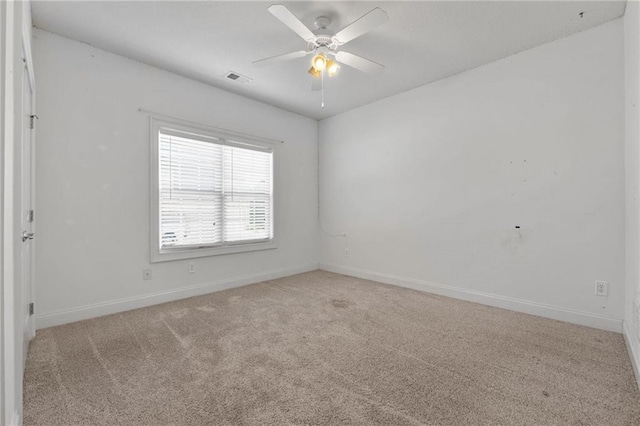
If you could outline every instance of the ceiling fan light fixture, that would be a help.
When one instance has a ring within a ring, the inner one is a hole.
[[[321,76],[321,71],[316,70],[313,66],[308,70],[308,73],[312,75],[313,77],[320,78]]]
[[[336,75],[340,68],[340,65],[334,61],[329,59],[326,64],[326,68],[329,77],[334,77],[332,76]]]
[[[320,72],[324,71],[327,65],[327,58],[322,54],[317,54],[312,60],[312,66],[315,70]]]

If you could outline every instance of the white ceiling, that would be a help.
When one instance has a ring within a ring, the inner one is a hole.
[[[250,2],[120,1],[64,2],[32,1],[33,20],[36,27],[110,51],[233,92],[317,119],[321,119],[424,84],[446,77],[600,24],[624,15],[625,1],[449,2],[282,2],[312,30],[315,17],[324,15],[333,19],[329,29],[336,32],[376,6],[388,12],[389,22],[345,45],[343,49],[386,65],[383,74],[369,75],[343,66],[338,76],[327,81],[325,87],[325,109],[320,108],[320,92],[311,92],[310,58],[302,58],[264,68],[254,66],[252,62],[262,58],[304,49],[306,43],[269,13],[266,8],[279,0],[267,2]],[[225,75],[231,70],[252,78],[253,82],[242,84],[226,79]]]

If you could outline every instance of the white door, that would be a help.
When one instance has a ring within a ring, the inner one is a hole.
[[[33,300],[32,293],[33,249],[34,226],[33,199],[33,161],[34,157],[33,140],[33,129],[34,122],[32,104],[33,92],[29,75],[29,71],[25,62],[23,73],[22,84],[22,119],[21,156],[21,222],[22,232],[21,259],[22,296],[24,317],[23,332],[23,363],[26,361],[29,343],[34,334],[35,326],[30,305]]]

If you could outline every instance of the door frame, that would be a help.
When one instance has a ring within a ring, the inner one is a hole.
[[[0,35],[0,101],[2,105],[0,116],[0,153],[5,154],[5,138],[9,132],[6,126],[8,115],[6,111],[8,104],[6,91],[8,66],[7,61],[7,47],[9,43],[8,35],[12,33],[13,20],[9,18],[12,8],[7,6],[7,2],[0,2],[0,31],[3,31]],[[3,312],[0,316],[0,384],[0,424],[4,424],[10,421],[10,410],[6,384],[7,380],[6,376],[7,362],[5,352],[7,335],[5,331],[6,323],[6,316]],[[0,290],[2,311],[6,311],[7,305],[6,301],[7,293],[5,283],[5,249],[4,244],[6,233],[4,225],[5,219],[4,192],[4,161],[0,161],[0,234],[1,238],[0,245]]]
[[[2,306],[0,317],[0,424],[11,426],[22,424],[23,361],[22,356],[24,340],[33,336],[33,325],[28,326],[30,333],[25,333],[24,316],[26,305],[24,298],[33,296],[24,295],[21,283],[22,260],[21,255],[21,231],[22,225],[18,213],[21,209],[21,188],[13,188],[21,172],[22,128],[25,119],[22,115],[22,94],[23,74],[26,78],[22,57],[24,56],[24,64],[28,64],[27,73],[32,89],[31,101],[33,111],[35,107],[35,77],[33,71],[34,67],[31,49],[32,24],[29,0],[0,2],[0,28],[2,32],[0,39],[0,92],[2,105],[0,117],[0,230],[0,302]],[[34,132],[29,132],[33,147]],[[35,286],[31,288],[32,295]]]
[[[14,51],[15,47],[16,15],[15,2],[3,2],[3,18],[4,34],[2,34],[2,69],[3,73],[2,88],[3,115],[2,120],[2,174],[0,178],[2,182],[2,198],[1,202],[2,236],[2,301],[3,308],[2,317],[2,350],[2,378],[3,394],[2,406],[3,416],[0,420],[0,424],[14,425],[20,422],[20,402],[16,393],[18,377],[16,373],[18,362],[16,358],[16,353],[15,292],[14,252],[16,231],[14,224],[14,193],[13,189],[14,165],[14,148],[16,144],[14,115],[16,107],[14,84],[16,67]]]

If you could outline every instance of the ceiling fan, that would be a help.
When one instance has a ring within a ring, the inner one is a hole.
[[[331,77],[337,73],[341,63],[361,71],[371,73],[380,72],[384,69],[383,65],[362,57],[339,49],[343,45],[381,25],[388,21],[388,14],[380,8],[375,8],[333,35],[327,28],[331,22],[329,18],[321,16],[315,20],[316,34],[307,27],[287,8],[283,5],[273,5],[268,8],[269,12],[292,30],[308,43],[306,49],[267,58],[252,62],[257,65],[267,65],[303,57],[313,54],[312,65],[308,72],[322,81],[325,72]]]

